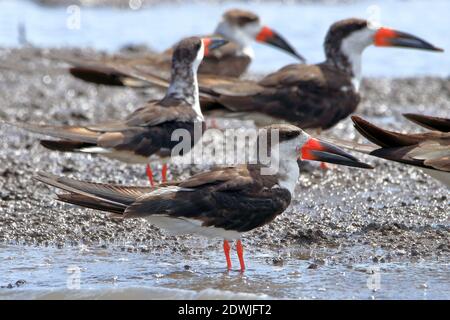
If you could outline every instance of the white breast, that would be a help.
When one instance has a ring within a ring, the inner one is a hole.
[[[421,168],[423,172],[424,172],[435,179],[439,181],[449,188],[450,188],[450,172],[447,172],[436,170],[424,168]]]
[[[168,233],[172,235],[191,234],[196,234],[204,236],[210,238],[219,238],[229,240],[233,240],[240,239],[241,235],[238,231],[226,230],[222,228],[218,228],[211,226],[208,227],[202,226],[202,221],[198,220],[181,217],[177,218],[164,215],[152,215],[144,218],[152,224],[164,230]]]

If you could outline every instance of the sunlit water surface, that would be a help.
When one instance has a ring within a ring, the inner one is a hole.
[[[450,50],[449,23],[450,1],[442,0],[427,1],[423,0],[401,1],[392,0],[370,1],[356,1],[345,4],[303,4],[253,3],[229,2],[208,4],[202,3],[194,4],[190,3],[164,4],[133,10],[126,10],[105,7],[81,9],[79,29],[67,26],[73,26],[72,11],[64,7],[41,7],[29,1],[3,0],[0,4],[0,46],[19,46],[19,26],[23,24],[27,40],[33,44],[45,47],[71,46],[76,47],[90,47],[110,51],[114,51],[127,44],[145,44],[157,50],[163,50],[182,37],[190,35],[212,33],[222,13],[227,9],[238,7],[255,11],[262,17],[264,23],[271,26],[285,36],[309,62],[320,62],[323,58],[322,43],[326,32],[331,23],[340,19],[351,17],[372,18],[379,18],[382,24],[415,34],[446,50]],[[450,68],[450,55],[412,50],[377,48],[369,48],[365,54],[363,66],[365,75],[376,76],[410,76],[428,74],[448,76]],[[250,71],[261,72],[269,72],[295,61],[291,56],[255,43],[256,57]]]
[[[69,247],[62,249],[43,247],[3,246],[0,250],[0,285],[5,286],[12,284],[14,288],[0,288],[0,299],[24,298],[29,299],[71,298],[170,299],[254,299],[279,298],[302,299],[390,299],[434,299],[448,297],[450,293],[449,280],[449,264],[441,261],[420,261],[408,263],[354,264],[338,264],[326,262],[315,269],[310,267],[312,262],[304,259],[305,251],[292,249],[286,257],[281,265],[273,265],[273,252],[263,252],[247,256],[248,269],[243,275],[237,270],[226,272],[224,266],[224,260],[219,247],[204,254],[186,256],[179,254],[132,253],[115,248],[87,247]],[[315,256],[320,258],[331,253],[318,251]],[[15,283],[20,279],[27,282],[16,288]]]

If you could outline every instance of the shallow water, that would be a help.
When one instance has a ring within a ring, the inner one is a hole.
[[[86,247],[67,247],[63,249],[48,247],[16,246],[2,246],[0,252],[0,285],[4,286],[11,283],[13,288],[0,288],[0,299],[22,298],[27,299],[73,298],[166,299],[253,299],[279,298],[300,299],[438,299],[450,296],[450,279],[448,262],[438,261],[422,261],[403,263],[372,263],[336,264],[326,259],[332,252],[319,250],[313,254],[314,258],[324,257],[325,263],[314,269],[309,269],[311,252],[295,248],[285,252],[282,265],[273,265],[273,252],[260,251],[256,254],[247,254],[248,270],[243,274],[236,270],[227,273],[224,268],[224,260],[218,246],[216,250],[187,256],[179,253],[132,253],[116,248]],[[25,284],[19,287],[14,287],[17,280],[26,280]]]
[[[325,299],[330,298],[359,299],[437,299],[450,297],[450,271],[448,259],[408,260],[378,264],[365,261],[338,262],[332,256],[358,257],[358,251],[372,250],[364,246],[348,248],[348,253],[331,249],[323,249],[313,253],[303,248],[291,248],[281,253],[268,250],[249,250],[246,257],[248,268],[244,276],[237,271],[225,272],[221,247],[218,242],[210,251],[198,244],[196,250],[203,254],[184,254],[179,252],[141,253],[122,251],[120,246],[103,248],[97,246],[64,248],[0,245],[0,287],[12,284],[12,288],[0,288],[0,299],[23,298],[165,298],[169,299],[182,298],[196,299],[209,298],[264,298]],[[238,4],[190,5],[171,6],[164,5],[132,11],[103,8],[87,8],[82,11],[82,29],[69,31],[65,26],[67,15],[65,8],[41,8],[28,1],[0,1],[0,46],[18,46],[17,26],[22,23],[26,26],[28,40],[39,46],[87,46],[112,51],[127,43],[146,43],[158,50],[165,48],[182,36],[212,30],[222,11]],[[264,17],[267,24],[272,25],[293,42],[298,50],[313,62],[322,60],[321,42],[326,29],[332,21],[349,16],[365,16],[368,5],[375,2],[362,2],[344,5],[302,5],[294,4],[283,6],[277,4],[237,5],[257,11]],[[409,31],[449,50],[450,44],[448,16],[450,1],[378,1],[382,9],[382,21],[401,30]],[[439,54],[408,50],[378,49],[371,48],[365,53],[364,66],[365,75],[399,76],[433,74],[448,76],[450,57],[447,53]],[[257,58],[252,67],[253,71],[266,72],[295,61],[279,52],[257,45]],[[341,208],[343,216],[351,211],[355,202],[347,202],[342,197],[352,198],[352,188],[334,193],[326,200]],[[412,201],[404,190],[386,199],[379,206],[396,207],[401,200]],[[312,199],[322,194],[324,189],[318,189],[301,198],[300,208],[318,207]],[[376,118],[380,124],[401,125],[390,116]],[[284,259],[283,265],[274,265],[273,260],[280,253]],[[325,262],[314,269],[308,269],[317,258]],[[359,194],[362,199],[371,196],[376,198],[378,191],[373,194]],[[15,282],[25,280],[25,285],[15,288]],[[405,106],[394,110],[410,111]],[[393,186],[401,188],[402,180]],[[70,289],[78,285],[79,278],[80,289]],[[419,16],[423,12],[427,12],[426,17]],[[421,220],[414,224],[423,225]],[[179,25],[173,26],[175,20]]]
[[[29,1],[2,0],[0,4],[0,46],[17,46],[19,42],[19,25],[23,24],[28,42],[40,46],[59,46],[90,47],[111,51],[129,43],[146,44],[155,49],[162,50],[168,47],[183,36],[209,33],[213,31],[221,14],[227,9],[237,7],[253,10],[262,16],[264,23],[271,26],[285,36],[309,62],[317,62],[323,60],[322,42],[327,29],[331,23],[337,20],[354,16],[364,18],[377,17],[385,25],[415,34],[448,51],[450,46],[448,11],[450,13],[450,2],[445,0],[426,1],[422,0],[403,1],[393,0],[371,1],[357,1],[346,4],[307,4],[251,3],[234,2],[206,4],[165,4],[142,8],[136,11],[111,8],[82,8],[80,18],[80,28],[68,28],[67,24],[71,25],[71,16],[65,7],[41,7]],[[427,74],[448,76],[450,68],[450,55],[412,50],[371,48],[366,50],[363,64],[364,74],[370,76],[410,76]],[[255,43],[256,57],[250,71],[259,72],[269,72],[295,61],[291,56]]]

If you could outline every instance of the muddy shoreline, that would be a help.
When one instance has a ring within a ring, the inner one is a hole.
[[[264,248],[274,250],[273,264],[287,258],[286,248],[299,248],[303,249],[324,248],[335,252],[328,257],[337,261],[372,261],[376,262],[425,259],[450,261],[450,196],[447,189],[414,168],[358,155],[362,159],[376,166],[372,171],[336,167],[329,171],[314,170],[302,173],[297,189],[297,193],[289,209],[270,224],[245,235],[243,239],[249,253]],[[38,145],[36,136],[8,126],[0,124],[0,243],[52,246],[82,245],[112,247],[134,252],[176,251],[197,253],[209,249],[220,250],[219,241],[187,236],[171,237],[142,220],[118,222],[101,213],[56,202],[53,190],[32,180],[33,175],[39,170],[95,181],[145,185],[147,181],[142,166],[130,166],[111,160],[81,155],[50,152]],[[158,91],[146,92],[90,85],[74,79],[66,73],[64,64],[44,57],[49,50],[26,48],[22,49],[0,49],[0,120],[15,122],[47,122],[57,124],[80,124],[124,117],[147,99],[162,96]],[[450,79],[428,77],[424,78],[389,79],[381,78],[365,80],[361,89],[364,97],[356,114],[395,130],[420,130],[402,117],[400,113],[413,112],[450,116]],[[349,119],[322,135],[355,138],[355,133]],[[186,168],[175,164],[171,169],[172,178],[181,178],[206,168],[199,166]],[[66,49],[68,54],[81,51]]]

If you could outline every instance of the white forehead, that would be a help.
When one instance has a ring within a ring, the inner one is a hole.
[[[281,158],[282,157],[292,158],[294,160],[298,158],[300,150],[307,141],[309,140],[310,136],[306,133],[302,131],[300,135],[295,138],[281,142],[279,145],[279,150]]]
[[[376,32],[376,30],[367,27],[360,30],[355,31],[342,40],[341,46],[341,50],[349,56],[357,52],[361,53],[365,48],[373,43],[373,38]]]
[[[261,24],[258,19],[258,21],[251,22],[246,24],[242,26],[236,25],[238,24],[231,23],[225,19],[223,19],[219,24],[216,29],[216,33],[226,37],[233,40],[239,40],[236,38],[243,37],[254,38],[259,32],[261,28]]]
[[[255,36],[259,33],[261,28],[261,24],[259,21],[255,21],[255,22],[248,23],[246,24],[242,27],[241,28],[243,32],[251,36]]]

